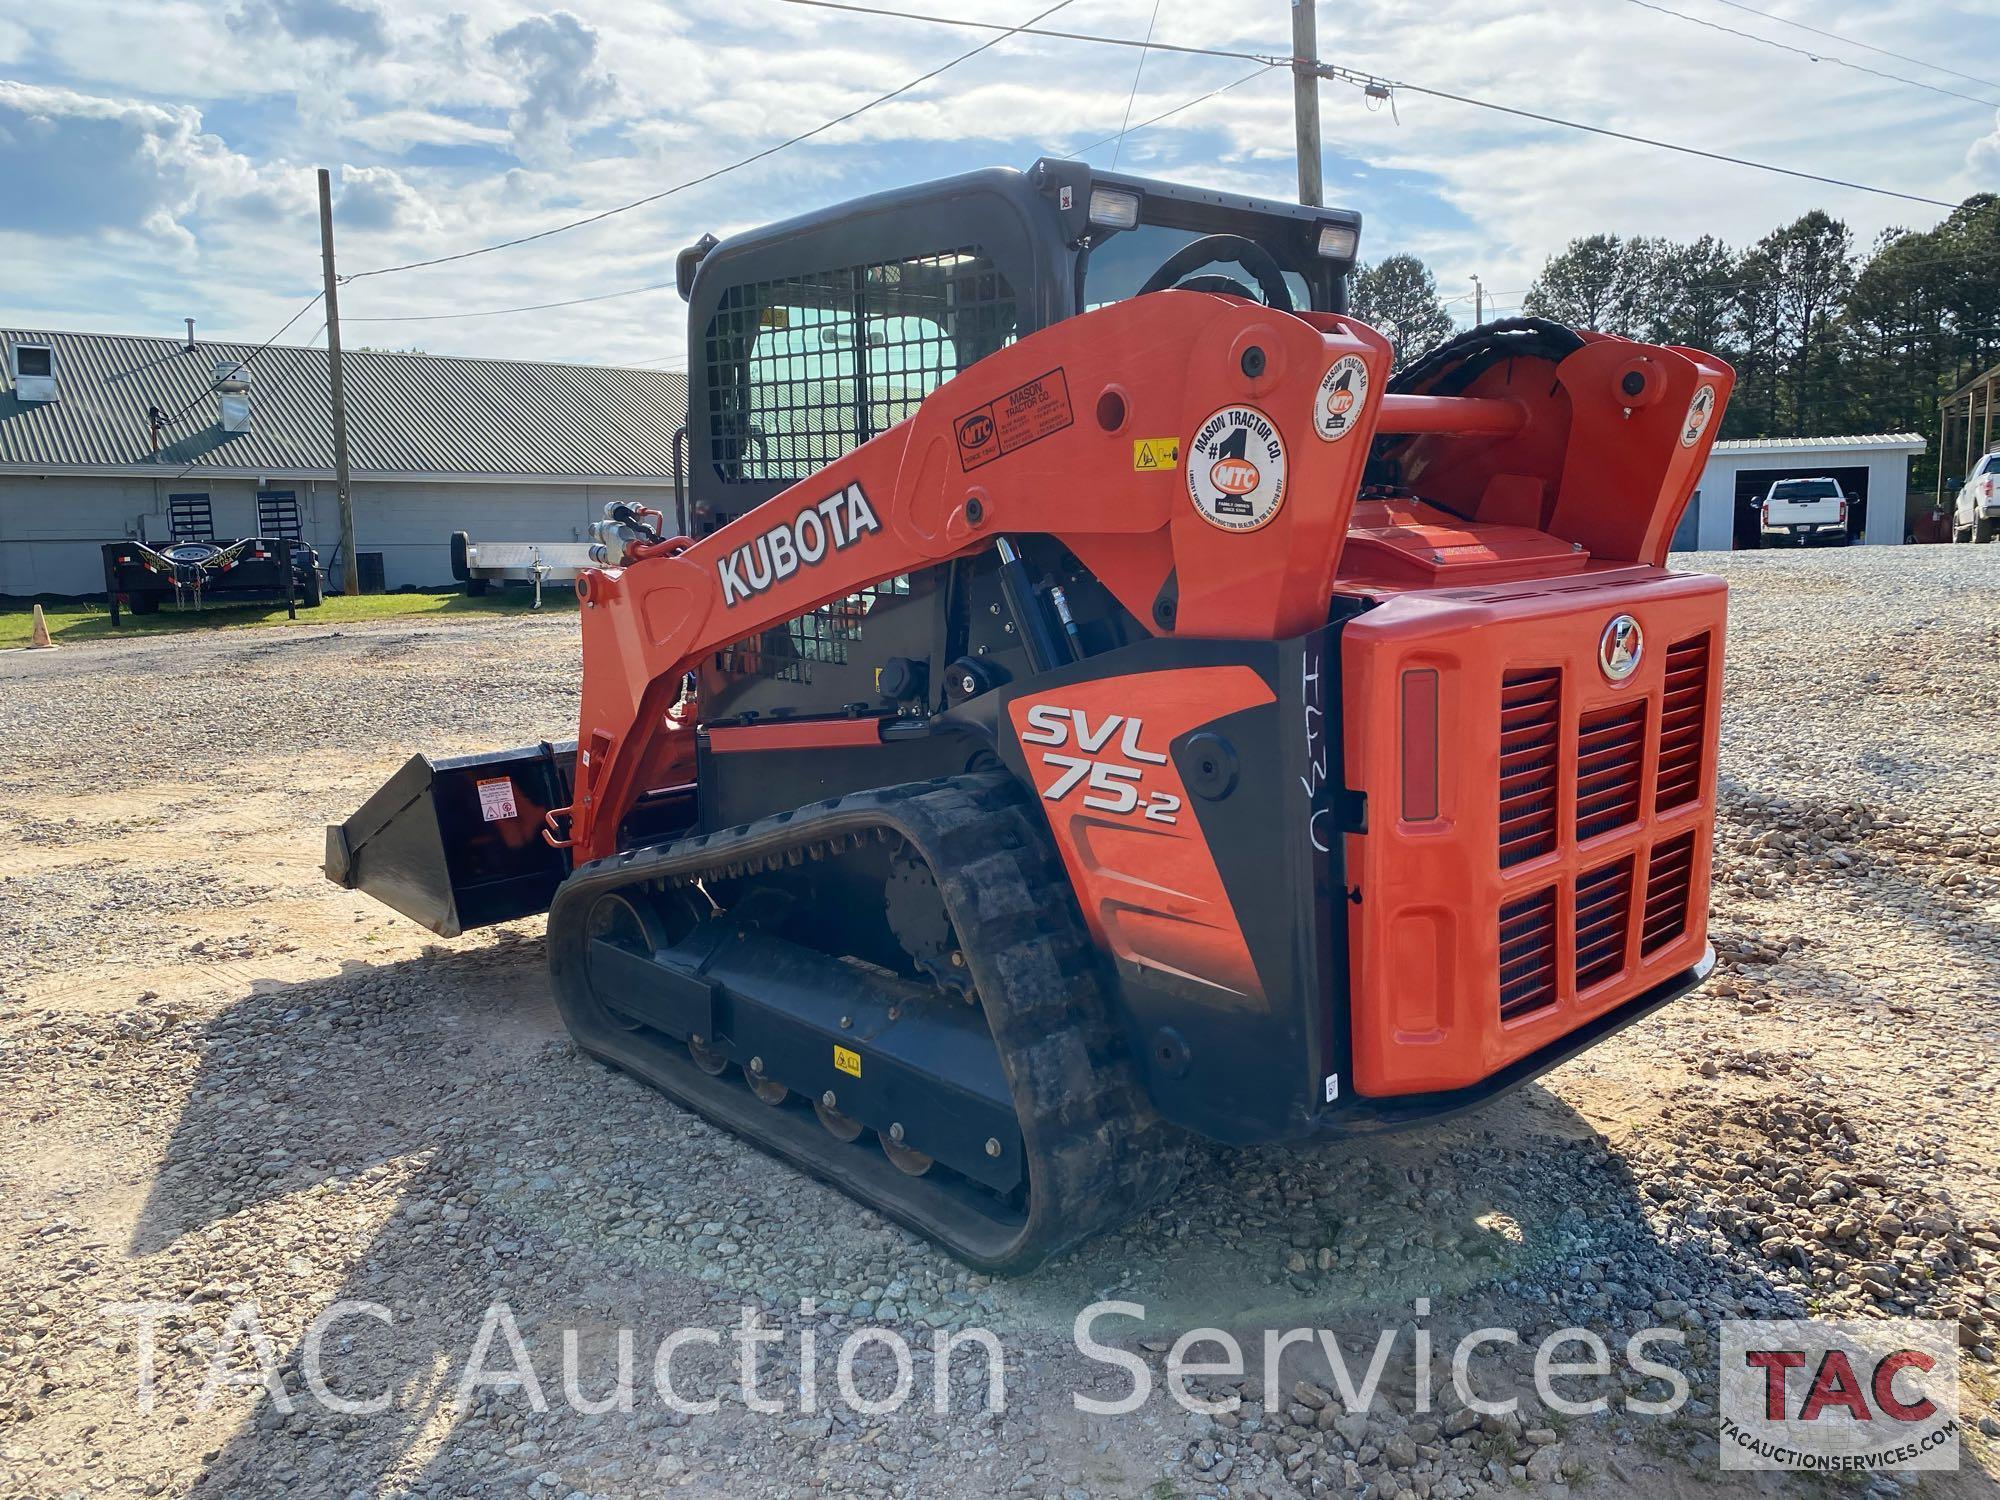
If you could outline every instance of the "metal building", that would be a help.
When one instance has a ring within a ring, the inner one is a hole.
[[[1782,479],[1830,476],[1839,481],[1850,503],[1850,534],[1856,543],[1897,544],[1907,539],[1910,459],[1925,450],[1925,440],[1916,433],[1720,441],[1714,444],[1700,483],[1673,540],[1676,550],[1755,549],[1758,545],[1758,506],[1773,483]]]
[[[325,349],[209,343],[186,339],[0,330],[0,596],[102,592],[101,543],[129,537],[164,540],[175,497],[206,496],[217,536],[254,535],[261,506],[290,494],[331,580],[341,573]],[[609,499],[637,501],[674,513],[676,433],[686,418],[684,373],[362,351],[345,356],[355,528],[364,587],[449,584],[449,534],[460,529],[489,540],[578,541]]]

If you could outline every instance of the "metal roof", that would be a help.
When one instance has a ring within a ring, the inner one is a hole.
[[[1711,454],[1783,451],[1801,451],[1817,453],[1881,450],[1923,451],[1927,447],[1926,439],[1915,433],[1752,439],[1718,441],[1712,445]]]
[[[177,474],[190,465],[204,475],[331,476],[332,443],[327,352],[320,348],[199,342],[191,352],[179,338],[0,329],[9,356],[0,365],[0,472]],[[356,478],[477,477],[517,480],[661,479],[672,475],[674,433],[686,417],[687,381],[684,372],[355,351],[344,355],[351,469]],[[21,401],[14,387],[12,348],[19,341],[53,348],[57,400]],[[213,384],[219,362],[247,362],[250,382],[250,431],[223,431]],[[154,461],[147,411],[186,414],[167,428]]]

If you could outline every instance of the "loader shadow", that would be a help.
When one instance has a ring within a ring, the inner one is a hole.
[[[338,1237],[339,1282],[301,1289],[281,1264],[241,1272],[242,1295],[290,1310],[293,1328],[335,1301],[376,1302],[396,1310],[393,1329],[357,1318],[327,1344],[327,1383],[344,1396],[393,1395],[379,1416],[338,1416],[303,1394],[301,1339],[279,1356],[300,1415],[286,1421],[261,1399],[193,1484],[198,1497],[256,1494],[526,1493],[531,1477],[503,1458],[530,1437],[548,1456],[514,1461],[563,1476],[554,1493],[656,1494],[649,1467],[626,1478],[568,1466],[558,1454],[591,1421],[565,1408],[551,1342],[566,1325],[585,1331],[587,1391],[604,1386],[606,1329],[631,1325],[639,1336],[639,1412],[626,1445],[653,1458],[641,1429],[667,1416],[646,1380],[649,1355],[678,1322],[728,1330],[744,1302],[827,1294],[812,1278],[814,1239],[861,1210],[742,1147],[743,1166],[714,1176],[715,1217],[782,1177],[781,1203],[811,1210],[759,1219],[796,1275],[739,1280],[683,1246],[665,1257],[607,1230],[629,1193],[618,1153],[715,1134],[671,1105],[571,1054],[545,993],[538,940],[518,938],[483,949],[442,953],[251,993],[208,1028],[200,1073],[132,1239],[134,1254],[151,1254],[241,1215],[246,1238],[279,1239],[248,1224],[294,1195],[362,1186],[376,1195],[367,1226]],[[1209,1325],[1243,1331],[1251,1348],[1260,1327],[1392,1328],[1408,1319],[1414,1297],[1460,1298],[1521,1327],[1550,1314],[1546,1294],[1525,1298],[1520,1283],[1547,1286],[1607,1258],[1632,1289],[1727,1276],[1767,1317],[1801,1312],[1797,1297],[1691,1236],[1658,1231],[1629,1165],[1557,1097],[1534,1085],[1476,1116],[1409,1134],[1300,1150],[1194,1149],[1184,1185],[1151,1215],[1018,1281],[995,1284],[977,1319],[1018,1349],[1067,1349],[1076,1313],[1106,1296],[1144,1303],[1152,1333]],[[580,1176],[540,1184],[527,1205],[487,1196],[464,1231],[441,1224],[439,1209],[465,1190],[468,1162],[500,1163],[538,1122],[537,1099],[550,1087],[603,1100],[612,1144]],[[537,1419],[518,1396],[461,1414],[451,1397],[489,1303],[512,1300],[554,1410]],[[773,1421],[727,1403],[706,1425],[771,1437]],[[640,1108],[672,1120],[647,1139],[616,1135]],[[294,1128],[274,1150],[272,1119],[312,1119],[310,1147]],[[312,1027],[312,1049],[287,1045]]]

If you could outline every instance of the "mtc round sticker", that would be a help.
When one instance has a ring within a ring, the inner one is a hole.
[[[1266,526],[1281,508],[1285,494],[1286,452],[1282,438],[1270,420],[1256,408],[1232,406],[1217,411],[1201,425],[1190,444],[1186,460],[1187,488],[1197,511],[1209,522],[1231,532],[1251,532]]]
[[[1318,387],[1314,410],[1314,426],[1319,438],[1334,442],[1343,437],[1353,428],[1366,400],[1368,379],[1365,361],[1358,355],[1350,354],[1340,358],[1327,370]]]
[[[1694,446],[1704,433],[1713,415],[1716,402],[1715,391],[1712,385],[1704,384],[1698,388],[1689,405],[1680,439],[1681,446],[1685,448]]]

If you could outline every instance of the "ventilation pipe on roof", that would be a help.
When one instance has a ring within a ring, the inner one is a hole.
[[[195,325],[195,320],[192,316],[184,319],[186,326],[186,335],[184,347],[184,352],[192,353],[196,350]]]
[[[218,396],[220,427],[227,432],[248,432],[251,428],[250,393],[250,372],[246,363],[232,360],[220,360],[215,363],[213,384]]]

